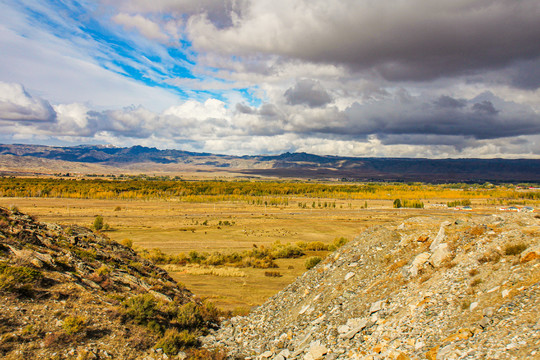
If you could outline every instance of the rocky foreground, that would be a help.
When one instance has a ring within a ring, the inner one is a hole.
[[[540,219],[533,214],[505,214],[489,216],[460,215],[453,219],[420,217],[412,218],[393,229],[381,227],[370,229],[326,259],[246,317],[235,317],[223,323],[222,328],[205,337],[203,341],[208,348],[225,348],[232,358],[261,359],[400,359],[540,359]]]
[[[214,308],[205,306],[188,291],[180,286],[163,270],[142,259],[131,249],[82,227],[68,227],[37,222],[30,216],[0,208],[0,358],[5,359],[156,359],[185,358],[192,350],[202,358],[212,358],[213,354],[195,349],[198,344],[197,338],[216,320],[218,315]]]

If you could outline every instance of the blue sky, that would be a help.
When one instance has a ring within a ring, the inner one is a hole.
[[[539,1],[475,0],[457,2],[405,0],[376,3],[366,0],[271,0],[168,0],[30,1],[0,0],[0,141],[8,143],[31,143],[69,145],[88,143],[110,143],[117,146],[140,145],[242,155],[299,151],[321,154],[357,156],[540,158],[540,10]]]

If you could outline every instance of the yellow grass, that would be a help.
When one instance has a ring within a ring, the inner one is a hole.
[[[319,241],[330,245],[338,236],[351,240],[368,227],[386,223],[398,224],[407,218],[424,214],[443,215],[453,214],[455,210],[444,208],[410,209],[392,209],[392,200],[367,200],[368,208],[363,210],[366,199],[353,200],[289,198],[289,206],[275,207],[249,205],[244,202],[188,203],[175,200],[155,200],[149,201],[36,198],[0,198],[0,206],[16,205],[23,212],[37,216],[40,221],[91,226],[96,215],[101,215],[112,230],[104,232],[114,241],[132,240],[134,248],[158,248],[168,254],[188,253],[193,250],[200,252],[225,252],[240,251],[270,245],[278,241],[282,243],[310,242]],[[190,267],[166,267],[173,278],[183,284],[198,296],[210,299],[223,308],[251,307],[260,304],[290,283],[305,271],[304,265],[306,257],[325,254],[309,251],[305,257],[296,259],[276,259],[279,268],[270,270],[280,272],[281,277],[264,277],[265,269],[242,268],[237,270],[224,268],[209,269]],[[299,208],[298,202],[310,204],[314,201],[336,201],[336,208]],[[476,212],[490,213],[494,211],[495,205],[481,209],[472,202]],[[442,203],[444,199],[430,199],[425,203]],[[219,221],[233,224],[219,226]]]

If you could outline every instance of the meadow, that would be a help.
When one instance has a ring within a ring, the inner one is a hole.
[[[475,212],[492,213],[502,204],[539,205],[539,193],[510,186],[465,185],[387,184],[354,184],[291,182],[235,182],[152,180],[114,180],[5,179],[0,179],[0,206],[15,206],[23,212],[37,216],[40,221],[91,227],[97,215],[104,217],[104,234],[114,240],[131,246],[142,254],[160,253],[176,258],[188,259],[192,256],[237,253],[269,250],[278,246],[318,243],[329,245],[339,238],[351,240],[368,227],[387,223],[398,224],[410,216],[429,215],[447,216],[457,210],[447,207],[447,202],[470,201]],[[178,281],[199,296],[210,300],[220,307],[238,312],[244,312],[282,289],[305,271],[306,260],[313,256],[324,257],[329,249],[304,249],[302,257],[274,258],[275,268],[262,268],[227,263],[214,266],[194,261],[160,264]],[[421,203],[425,208],[394,208],[396,198]]]

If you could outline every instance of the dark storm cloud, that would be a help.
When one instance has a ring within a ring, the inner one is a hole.
[[[415,0],[378,2],[350,0],[335,2],[311,0],[278,1],[272,11],[264,4],[253,1],[242,18],[230,27],[223,29],[201,19],[195,19],[189,24],[188,31],[196,48],[210,51],[215,50],[236,55],[266,53],[310,62],[345,65],[358,70],[372,70],[392,81],[416,80],[420,81],[457,75],[468,75],[492,69],[498,69],[514,64],[519,61],[537,61],[540,55],[540,3],[536,0],[489,0],[433,1]]]
[[[285,91],[284,95],[288,104],[295,105],[303,104],[313,108],[323,106],[333,101],[332,97],[327,92],[318,81],[307,79],[303,79],[296,82],[295,86]]]
[[[464,100],[456,99],[449,96],[444,95],[440,97],[433,103],[437,106],[441,108],[462,108],[466,106],[466,101]]]
[[[489,116],[493,116],[499,113],[499,112],[494,106],[492,102],[486,100],[481,102],[473,104],[472,109],[474,111],[477,113],[484,114]]]
[[[525,135],[540,134],[540,116],[527,106],[506,102],[491,94],[487,93],[469,101],[457,100],[447,96],[429,101],[411,96],[403,101],[401,96],[386,100],[361,104],[356,102],[342,112],[321,114],[304,121],[290,124],[295,131],[301,133],[317,132],[321,134],[363,137],[370,134],[395,139],[401,138],[406,143],[412,141],[421,142],[423,137],[429,143],[427,136],[445,136],[445,142],[461,142],[464,138],[485,139],[492,139]],[[337,117],[338,121],[331,121]]]

